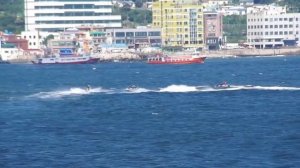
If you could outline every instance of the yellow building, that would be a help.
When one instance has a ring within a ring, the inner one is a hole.
[[[204,35],[203,31],[204,27],[203,22],[203,7],[199,0],[158,0],[153,2],[152,9],[153,15],[153,19],[152,26],[155,28],[161,28],[162,40],[162,46],[171,46],[175,47],[177,46],[181,46],[187,49],[190,48],[203,48],[204,44]]]

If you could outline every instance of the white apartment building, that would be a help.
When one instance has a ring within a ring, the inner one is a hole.
[[[286,13],[286,7],[274,6],[255,6],[247,8],[247,40],[249,44],[254,46],[257,48],[269,48],[287,46],[294,46],[299,45],[299,41],[300,37],[299,33],[300,31],[299,24],[300,26],[300,13]]]
[[[50,32],[61,31],[69,28],[81,26],[88,26],[92,25],[101,26],[108,28],[115,28],[122,27],[121,22],[121,16],[112,14],[112,0],[25,0],[24,6],[25,26],[25,31],[46,31]]]

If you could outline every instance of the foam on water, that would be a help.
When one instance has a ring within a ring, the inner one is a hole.
[[[300,91],[300,87],[275,86],[265,86],[243,85],[232,85],[231,84],[229,88],[218,88],[204,85],[200,86],[178,85],[173,84],[166,87],[154,89],[150,89],[139,87],[132,89],[124,88],[126,89],[117,89],[113,88],[109,89],[104,89],[101,87],[97,87],[92,89],[88,91],[85,89],[77,87],[76,88],[72,88],[65,90],[60,90],[45,92],[41,92],[28,96],[29,97],[39,98],[43,99],[60,98],[68,96],[79,96],[84,95],[104,93],[105,94],[132,94],[152,92],[163,93],[176,93],[199,92],[216,92],[227,91],[250,90],[259,90],[282,91]]]
[[[96,93],[104,92],[108,92],[110,90],[103,89],[100,87],[94,88],[87,91],[86,89],[75,87],[77,88],[71,88],[67,90],[59,90],[47,92],[41,92],[28,96],[30,97],[34,97],[44,99],[55,98],[59,98],[67,96],[75,96],[86,95]]]
[[[130,89],[127,88],[123,90],[125,91],[122,93],[140,93],[151,92],[154,90],[150,90],[145,88],[136,87],[138,88]]]
[[[242,86],[243,89],[260,90],[271,90],[286,91],[295,91],[300,90],[300,87],[293,87],[277,86],[249,86],[251,87],[247,86]]]
[[[196,86],[179,85],[171,85],[169,86],[168,86],[164,88],[159,89],[159,92],[194,92],[198,91]]]

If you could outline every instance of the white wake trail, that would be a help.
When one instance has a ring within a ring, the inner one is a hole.
[[[30,97],[34,97],[43,99],[60,98],[67,96],[75,96],[86,95],[96,93],[107,92],[110,90],[103,89],[100,87],[95,88],[88,90],[81,88],[75,87],[77,88],[71,88],[67,90],[61,90],[45,92],[41,92],[28,96]]]
[[[172,85],[168,86],[164,88],[159,89],[159,92],[194,92],[198,91],[197,87],[196,86],[180,85]]]

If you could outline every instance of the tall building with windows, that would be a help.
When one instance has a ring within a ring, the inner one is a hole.
[[[223,16],[221,13],[215,12],[210,12],[206,11],[208,12],[204,12],[204,35],[205,43],[207,47],[209,50],[213,50],[220,49],[221,46],[223,42],[222,40],[223,38]]]
[[[203,21],[203,7],[199,0],[158,0],[153,3],[152,9],[153,15],[153,19],[152,26],[155,28],[161,28],[162,41],[162,45],[167,46],[178,47],[182,47],[186,49],[191,48],[203,48],[204,42],[204,37],[203,28],[204,30]]]
[[[68,28],[82,26],[88,26],[92,25],[101,26],[109,28],[114,28],[121,27],[121,16],[112,14],[112,0],[25,0],[24,6],[25,18],[25,31],[47,31],[51,32],[56,31],[60,31]]]
[[[257,48],[270,48],[286,46],[294,46],[299,45],[300,34],[300,13],[286,13],[286,7],[267,5],[265,6],[256,6],[247,8],[247,40],[249,44]]]

